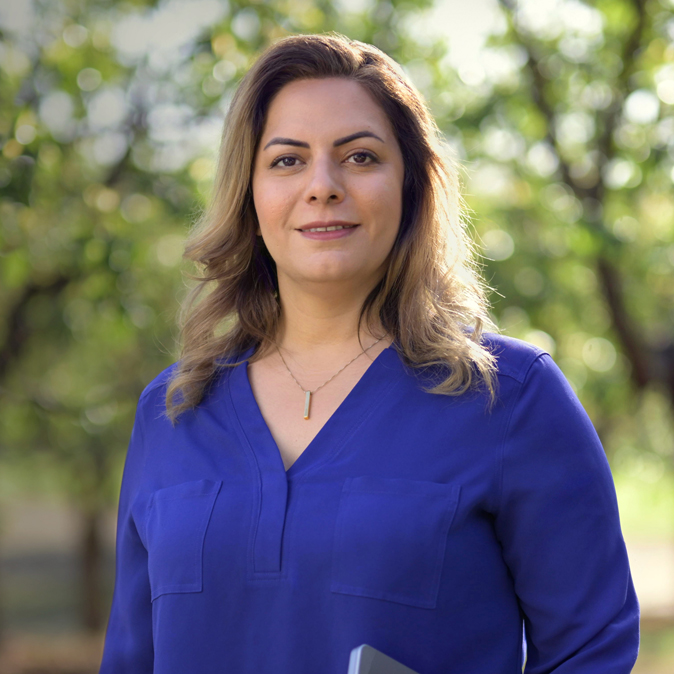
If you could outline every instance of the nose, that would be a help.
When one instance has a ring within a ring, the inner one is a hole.
[[[335,203],[344,200],[345,191],[343,183],[339,175],[339,169],[334,166],[333,160],[329,157],[317,158],[311,165],[306,173],[308,179],[305,192],[305,200],[309,203]]]

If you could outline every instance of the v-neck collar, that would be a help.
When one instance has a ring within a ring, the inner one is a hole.
[[[372,412],[376,404],[380,403],[395,381],[391,375],[402,365],[395,344],[390,345],[380,352],[342,402],[325,423],[300,455],[286,471],[281,454],[254,396],[248,375],[248,361],[254,351],[254,346],[242,354],[241,362],[233,368],[228,379],[229,394],[240,425],[261,470],[274,472],[281,471],[290,478],[317,468],[322,465],[341,449],[349,438]]]

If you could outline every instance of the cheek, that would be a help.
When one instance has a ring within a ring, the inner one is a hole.
[[[390,226],[393,218],[395,221],[393,225],[398,226],[402,210],[402,186],[397,181],[387,177],[368,186],[360,192],[359,200],[362,206],[378,221],[383,225]]]
[[[288,220],[288,216],[292,208],[293,199],[287,188],[279,185],[259,183],[253,187],[253,192],[254,204],[260,225],[263,230],[269,230],[282,225]]]

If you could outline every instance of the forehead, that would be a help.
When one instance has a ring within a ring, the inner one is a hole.
[[[263,133],[263,137],[275,135],[282,132],[284,136],[295,132],[295,138],[310,135],[338,135],[344,130],[344,135],[355,130],[377,130],[388,135],[393,135],[391,124],[383,110],[364,86],[353,80],[345,78],[327,78],[294,81],[284,86],[273,99],[269,108]]]

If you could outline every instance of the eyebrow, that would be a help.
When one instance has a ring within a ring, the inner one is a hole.
[[[383,143],[385,142],[378,136],[372,132],[363,130],[338,139],[333,142],[333,147],[337,147],[363,137],[371,137],[376,139]],[[265,150],[272,145],[278,144],[283,145],[288,145],[306,148],[311,146],[306,142],[289,138],[275,137],[268,142],[263,149]]]

